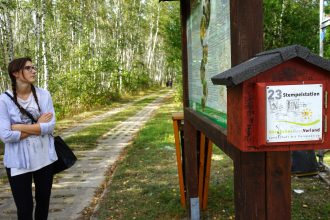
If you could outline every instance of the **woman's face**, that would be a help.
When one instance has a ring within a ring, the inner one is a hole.
[[[36,78],[36,73],[37,73],[35,68],[32,63],[33,62],[27,61],[25,64],[25,65],[22,70],[20,70],[17,72],[16,72],[12,74],[16,77],[16,81],[19,82],[25,83],[29,83],[31,84],[35,82]]]

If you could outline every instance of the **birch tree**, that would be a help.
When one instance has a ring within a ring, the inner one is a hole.
[[[31,56],[38,69],[38,78],[37,85],[48,89],[54,97],[56,111],[64,115],[72,111],[108,103],[125,93],[138,91],[163,82],[167,72],[169,63],[167,57],[168,53],[164,50],[168,33],[160,30],[162,18],[167,12],[169,4],[160,3],[156,0],[149,1],[137,0],[75,0],[71,1],[63,0],[26,0],[22,1],[16,0],[8,1],[0,0],[0,90],[8,88],[8,79],[6,71],[8,63],[13,57]],[[145,37],[146,32],[151,34],[149,39]],[[179,18],[179,11],[177,10],[175,19]],[[179,5],[177,1],[170,4]],[[172,20],[168,18],[165,22]]]

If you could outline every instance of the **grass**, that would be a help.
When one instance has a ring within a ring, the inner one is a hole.
[[[113,128],[121,122],[134,115],[144,107],[148,104],[154,100],[159,96],[155,95],[137,102],[123,111],[120,112],[102,121],[93,124],[85,128],[69,137],[65,140],[68,145],[74,150],[89,150],[95,148],[97,145],[97,140],[102,137],[102,135],[109,131],[112,127]]]
[[[79,114],[69,115],[64,118],[57,121],[56,124],[56,132],[60,132],[65,129],[71,127],[76,124],[76,122],[87,120],[97,115],[99,115],[108,111],[112,109],[133,101],[145,96],[152,94],[158,93],[160,89],[158,88],[153,88],[155,89],[150,89],[145,91],[141,91],[135,95],[131,94],[125,94],[118,100],[113,102],[109,105],[101,107],[99,106],[95,107],[95,108],[88,111],[85,111]]]
[[[328,220],[330,215],[330,201],[327,196],[329,192],[329,186],[323,182],[317,177],[304,177],[298,178],[294,177],[292,180],[292,189],[303,189],[305,193],[299,194],[292,192],[292,210],[293,220],[316,220],[320,219],[324,220]]]
[[[125,155],[122,160],[117,163],[117,167],[111,177],[109,185],[103,197],[100,201],[98,210],[95,214],[96,219],[139,219],[143,220],[154,219],[181,219],[186,218],[187,214],[180,204],[180,196],[176,164],[173,132],[172,128],[171,113],[176,111],[180,111],[181,106],[173,104],[172,100],[168,100],[168,102],[159,110],[157,115],[150,121],[146,125],[140,132],[132,145],[128,147]],[[211,175],[209,189],[208,206],[207,210],[201,212],[201,219],[235,219],[234,207],[233,170],[233,162],[214,145],[213,150],[211,169]],[[330,188],[325,183],[314,177],[308,177],[300,178],[294,177],[292,180],[292,189],[303,189],[305,193],[299,194],[292,192],[292,220],[305,220],[329,219],[330,213],[330,202],[327,196]]]
[[[324,161],[325,163],[329,165],[330,165],[330,151],[329,151],[325,154]]]

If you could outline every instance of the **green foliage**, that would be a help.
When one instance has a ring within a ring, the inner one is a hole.
[[[166,80],[168,75],[175,76],[180,70],[181,62],[172,56],[179,53],[177,48],[171,49],[172,45],[165,39],[171,37],[171,31],[176,30],[176,38],[171,40],[180,42],[179,19],[179,13],[177,5],[172,10],[170,4],[165,4],[154,1],[76,0],[75,1],[57,0],[52,1],[44,0],[6,1],[0,0],[0,90],[5,90],[9,83],[6,72],[6,68],[11,57],[30,56],[38,68],[38,86],[47,87],[52,93],[57,114],[60,117],[98,105],[103,105],[109,103],[127,93],[134,93],[160,84]],[[166,30],[172,22],[177,25],[176,29]],[[167,13],[171,13],[170,17]]]
[[[175,101],[181,103],[183,99],[182,68],[182,56],[181,33],[180,6],[179,2],[163,2],[164,5],[162,13],[160,29],[164,39],[164,46],[162,49],[166,55],[166,71],[165,80],[172,80],[176,89],[175,92]]]
[[[312,0],[264,0],[264,46],[265,50],[286,46],[294,44],[298,44],[307,47],[315,53],[318,53],[319,47],[319,33],[319,6],[318,1]]]

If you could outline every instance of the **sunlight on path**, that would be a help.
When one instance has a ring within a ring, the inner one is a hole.
[[[154,95],[149,95],[137,99],[129,103],[123,105],[119,107],[112,109],[111,110],[104,113],[96,116],[90,119],[79,122],[72,127],[66,129],[61,132],[60,133],[61,137],[65,139],[66,138],[70,137],[73,134],[80,131],[86,127],[92,124],[103,120],[126,109],[131,106],[135,103],[142,100],[150,97]]]

